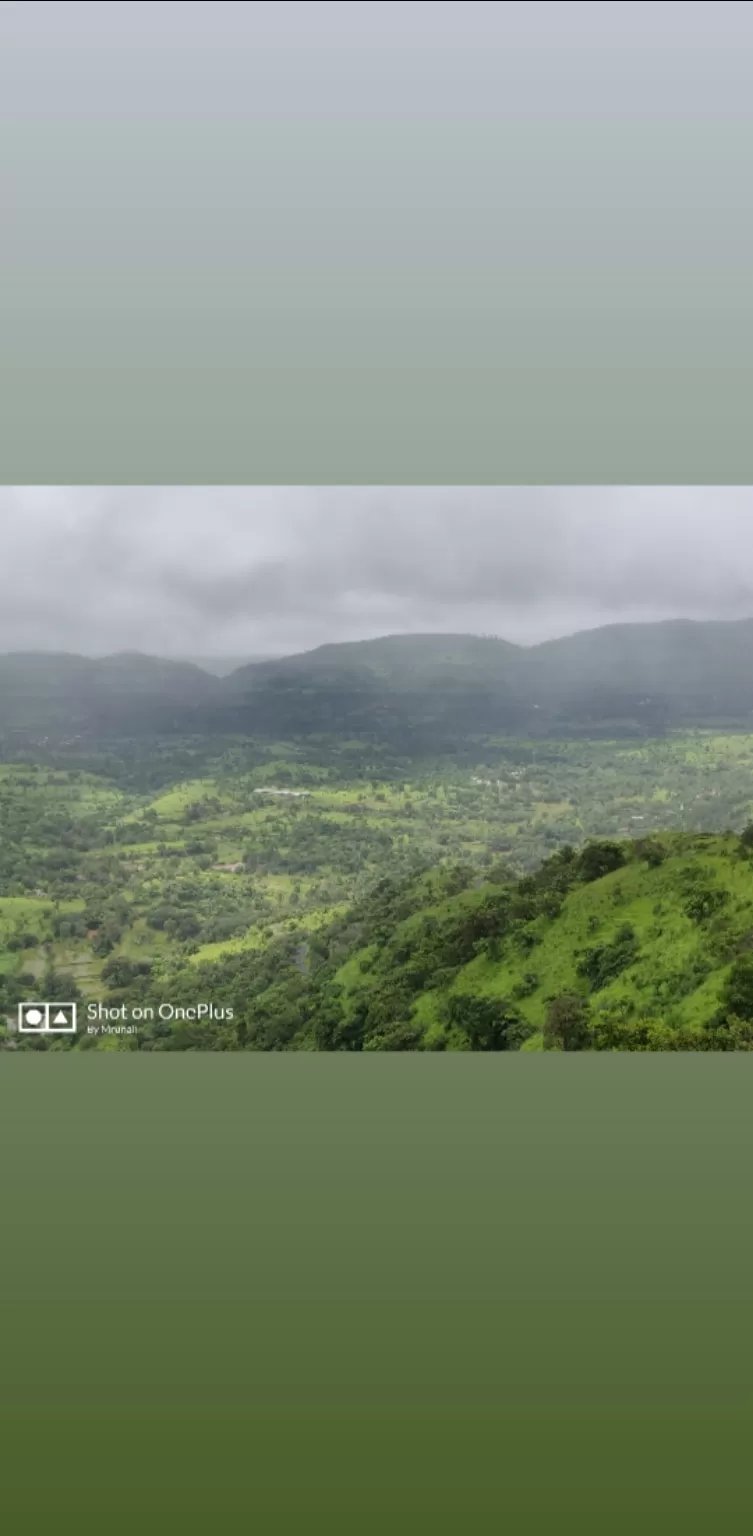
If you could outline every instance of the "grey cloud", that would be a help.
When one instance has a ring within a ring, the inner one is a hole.
[[[408,630],[476,631],[529,642],[605,622],[680,616],[720,618],[753,614],[753,492],[747,488],[450,487],[396,488],[135,487],[33,488],[0,488],[0,649],[77,649],[94,655],[128,647],[168,654],[276,654],[335,640]]]

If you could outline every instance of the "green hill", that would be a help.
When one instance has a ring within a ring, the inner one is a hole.
[[[515,880],[500,866],[485,879],[467,868],[442,866],[400,882],[385,880],[326,929],[288,934],[260,950],[247,949],[207,964],[192,965],[170,978],[170,997],[177,1005],[194,1003],[198,991],[225,1012],[221,1020],[175,1021],[141,1037],[140,1048],[364,1050],[720,1050],[753,1049],[753,827],[738,836],[665,834],[630,842],[591,841],[578,852],[565,846],[527,878]],[[151,1000],[142,983],[136,993],[118,992],[115,1000]]]
[[[538,1049],[543,1043],[571,1048],[717,1048],[732,1027],[729,1015],[748,1017],[739,987],[749,977],[751,1020],[753,1016],[753,876],[745,838],[667,836],[634,843],[592,843],[578,854],[563,849],[532,876],[517,882],[469,882],[461,891],[444,893],[441,878],[403,893],[391,909],[392,925],[376,912],[362,944],[341,964],[328,988],[330,1045],[349,1042],[367,1048],[392,1048],[401,1042],[424,1048]],[[721,1009],[726,1021],[721,1031],[712,1028]]]

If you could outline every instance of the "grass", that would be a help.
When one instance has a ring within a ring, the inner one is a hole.
[[[303,933],[310,932],[327,925],[343,914],[346,909],[345,904],[333,904],[326,907],[318,908],[294,917],[289,916],[252,927],[246,934],[236,938],[203,945],[189,957],[190,965],[199,965],[248,950],[263,948],[265,943],[264,934],[268,932],[276,937],[295,928]]]
[[[208,779],[198,779],[178,785],[150,802],[148,808],[154,811],[162,819],[169,820],[176,817],[181,817],[190,806],[208,797],[219,799],[223,798],[214,780]]]

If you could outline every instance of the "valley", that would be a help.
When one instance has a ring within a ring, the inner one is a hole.
[[[701,884],[722,880],[732,944],[744,941],[750,872],[735,850],[753,811],[753,735],[696,730],[643,739],[546,740],[492,735],[460,745],[453,755],[411,757],[380,742],[329,737],[303,742],[204,736],[94,739],[90,736],[16,739],[0,765],[0,1000],[4,1045],[14,1049],[417,1049],[474,1049],[469,995],[494,1028],[509,1004],[516,1048],[539,1049],[545,1039],[550,998],[590,993],[575,950],[612,943],[618,930],[630,928],[641,975],[625,968],[599,990],[599,1017],[628,1006],[670,1030],[696,1029],[715,1011],[732,959],[679,913],[677,929],[653,909],[673,910],[681,898],[663,891],[670,870],[695,869]],[[233,1027],[213,1022],[141,1030],[137,1038],[27,1039],[13,1030],[17,1003],[39,995],[106,1004],[204,996],[233,1003]],[[604,841],[624,849],[625,875],[607,871],[587,893],[567,895],[567,917],[537,912],[513,941],[481,919],[478,954],[459,937],[468,916],[503,893],[522,892],[555,862]],[[447,941],[429,961],[414,937],[437,924]],[[665,849],[654,869],[635,850],[647,845]],[[432,984],[414,984],[428,963]],[[687,975],[700,978],[687,994]]]

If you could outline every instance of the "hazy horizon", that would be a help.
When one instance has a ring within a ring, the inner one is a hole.
[[[471,631],[443,631],[425,630],[380,632],[354,640],[326,641],[301,651],[271,652],[233,658],[205,653],[202,657],[193,654],[154,652],[134,647],[123,648],[115,651],[71,651],[61,647],[51,647],[0,651],[0,656],[27,655],[61,656],[69,655],[97,661],[129,655],[193,665],[219,676],[224,676],[242,667],[277,660],[338,644],[367,644],[372,641],[415,637],[487,639],[528,649],[602,629],[647,627],[657,624],[731,624],[753,622],[753,612],[734,619],[697,619],[684,616],[655,620],[648,619],[608,624],[594,624],[536,641],[511,641],[508,636],[487,634]]]

